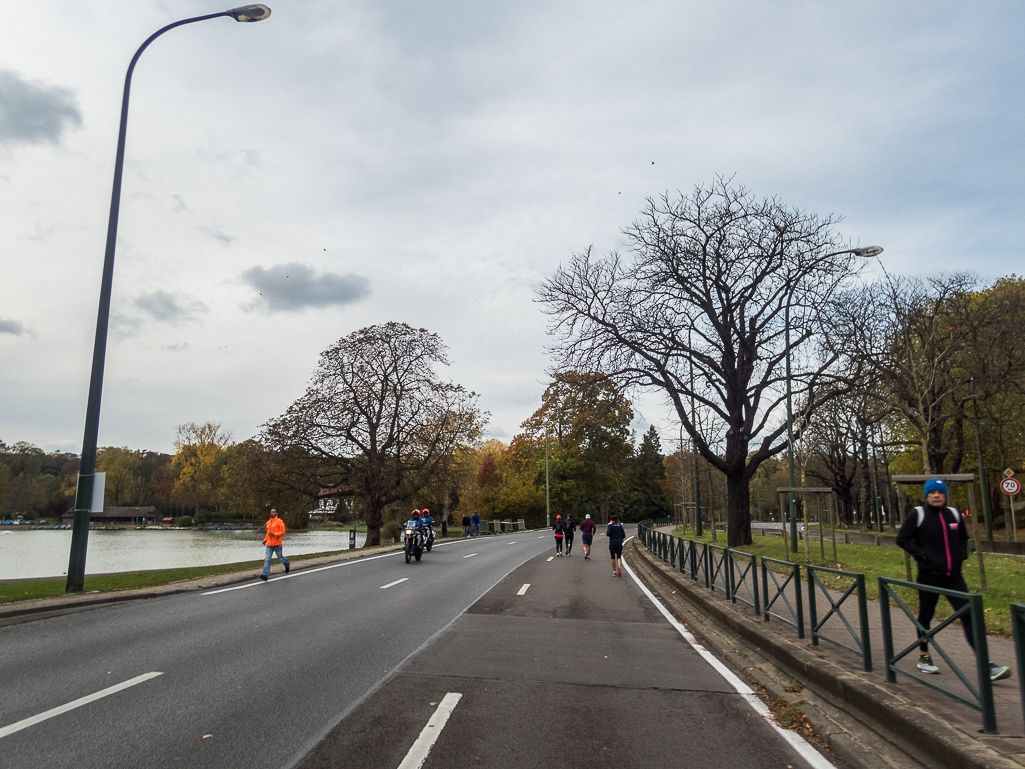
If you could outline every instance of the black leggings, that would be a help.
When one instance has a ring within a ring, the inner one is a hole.
[[[569,554],[572,549],[574,538],[572,534],[566,534],[565,537],[566,553]]]
[[[961,573],[948,575],[923,572],[919,572],[917,582],[924,585],[964,592],[969,592]],[[929,591],[919,591],[919,601],[920,605],[918,621],[925,629],[929,629],[940,595]],[[971,617],[971,613],[964,613],[960,619],[967,644],[974,650],[974,642]],[[968,603],[966,599],[954,597],[947,597],[955,612]],[[928,653],[928,643],[923,641],[919,646],[921,653]],[[919,632],[919,638],[923,633]]]
[[[555,536],[556,545],[557,553],[562,553],[563,541],[564,537],[560,536]]]

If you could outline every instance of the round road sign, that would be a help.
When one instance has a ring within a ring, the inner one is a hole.
[[[1007,494],[1012,496],[1016,494],[1020,491],[1020,485],[1019,481],[1013,478],[1005,478],[1001,483],[1001,489]]]

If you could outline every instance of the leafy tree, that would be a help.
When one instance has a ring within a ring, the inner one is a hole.
[[[224,431],[220,423],[207,422],[200,424],[190,422],[178,426],[174,445],[176,452],[172,464],[177,473],[172,492],[172,498],[193,509],[198,519],[201,507],[216,505],[222,469],[227,450],[233,445],[231,431]]]
[[[444,344],[438,335],[400,323],[392,322],[355,331],[324,351],[305,395],[294,403],[282,417],[266,422],[260,440],[274,451],[307,457],[307,462],[295,465],[297,483],[320,489],[345,483],[357,490],[365,509],[369,545],[379,544],[383,510],[389,505],[409,499],[444,472],[453,453],[461,446],[477,440],[486,417],[477,406],[477,395],[457,384],[442,381],[433,370],[436,364],[448,365]]]
[[[665,394],[700,454],[726,478],[730,547],[751,543],[749,482],[762,462],[786,449],[785,394],[787,349],[793,353],[793,386],[809,417],[824,401],[819,388],[836,366],[836,354],[821,354],[821,341],[829,330],[823,310],[831,296],[857,271],[856,256],[842,246],[833,230],[836,220],[788,208],[778,199],[760,199],[722,179],[678,198],[650,199],[641,219],[624,230],[631,252],[629,257],[613,252],[603,259],[586,250],[544,282],[538,294],[553,322],[559,365],[568,368],[605,371],[621,385],[655,389]],[[717,426],[707,434],[693,422],[691,400],[717,419]]]
[[[650,518],[667,517],[673,515],[672,497],[665,491],[666,469],[661,451],[660,438],[653,424],[644,435],[635,456],[626,460],[625,485],[625,498],[623,506],[624,521],[635,522]]]
[[[105,484],[105,504],[112,506],[140,505],[145,492],[145,485],[140,474],[142,464],[140,454],[125,447],[104,447],[97,452],[96,471],[106,473]]]
[[[544,484],[543,465],[545,442],[548,441],[550,490],[553,506],[563,513],[569,512],[578,518],[587,513],[598,514],[604,521],[615,510],[624,462],[632,453],[629,426],[634,414],[629,399],[620,392],[612,380],[598,372],[580,372],[571,370],[556,373],[542,396],[542,406],[520,426],[539,449],[540,469],[539,484]]]

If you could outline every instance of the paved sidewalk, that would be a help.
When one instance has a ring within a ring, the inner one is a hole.
[[[868,620],[874,672],[864,673],[861,657],[824,640],[813,646],[810,633],[807,576],[802,568],[802,584],[806,637],[799,640],[796,629],[775,618],[766,623],[754,615],[753,608],[740,602],[730,605],[722,588],[712,591],[705,589],[703,580],[691,583],[711,598],[758,622],[762,630],[773,633],[805,649],[821,659],[833,662],[844,670],[888,689],[907,704],[918,707],[974,740],[1025,766],[1025,728],[1013,640],[994,636],[988,636],[989,656],[994,663],[1010,666],[1014,674],[1011,678],[992,683],[999,735],[982,735],[982,714],[905,676],[899,676],[896,684],[886,683],[880,607],[879,601],[868,601]],[[817,610],[819,623],[825,620],[820,632],[851,647],[858,646],[851,630],[860,638],[861,630],[856,598],[853,594],[842,606],[843,618],[852,626],[850,631],[836,613],[827,618],[830,608],[827,598],[817,590]],[[944,650],[974,685],[978,685],[975,655],[965,641],[960,623],[954,623],[940,632],[937,637]],[[931,651],[933,662],[942,669],[940,675],[925,675],[914,669],[919,657],[916,649],[912,651],[899,663],[899,668],[931,683],[942,686],[970,699],[970,693],[933,647]],[[899,607],[890,603],[895,651],[899,652],[916,641],[914,625]],[[780,599],[771,609],[784,616],[788,613]],[[795,591],[792,583],[785,592],[793,606]],[[741,597],[750,599],[749,590],[742,587],[737,591]],[[829,590],[832,601],[838,601],[843,593]],[[673,527],[664,527],[661,531],[671,533]],[[776,588],[770,583],[770,598]],[[941,609],[947,599],[941,599]]]

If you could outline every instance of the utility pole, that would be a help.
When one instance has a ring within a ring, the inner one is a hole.
[[[695,536],[699,537],[703,536],[703,525],[701,509],[700,490],[700,481],[698,465],[698,456],[696,440],[693,440],[694,481],[695,483],[694,491],[695,511]],[[696,431],[696,410],[694,392],[694,380],[693,361],[691,358],[690,370],[691,409],[692,424]],[[688,332],[688,346],[692,351],[691,334],[691,329]]]
[[[545,457],[546,485],[546,513],[547,527],[551,528],[550,502],[549,481],[549,457],[548,436],[548,432],[546,428],[545,437],[545,443],[546,453]]]

